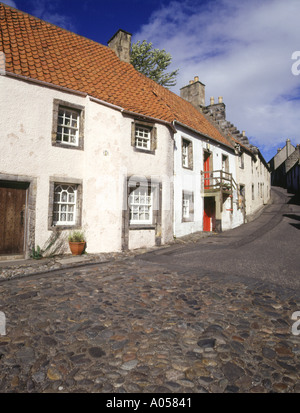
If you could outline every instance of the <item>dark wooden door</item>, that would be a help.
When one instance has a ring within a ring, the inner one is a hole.
[[[10,188],[8,184],[4,185],[0,185],[0,254],[20,254],[24,252],[24,237],[26,213],[26,193],[27,189],[17,184],[14,186],[12,183]]]

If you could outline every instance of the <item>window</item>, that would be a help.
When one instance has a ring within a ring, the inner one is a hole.
[[[238,202],[238,207],[239,209],[243,209],[245,204],[245,185],[241,184],[239,185]]]
[[[75,225],[76,221],[76,213],[77,191],[77,185],[70,185],[54,184],[54,192],[53,215],[53,225]]]
[[[133,122],[132,124],[131,143],[135,150],[149,153],[154,154],[157,146],[157,128],[153,124],[146,122]]]
[[[243,197],[245,197],[245,185],[240,184],[239,189],[239,195]]]
[[[129,197],[130,217],[130,224],[152,224],[152,207],[153,201],[152,197],[151,188],[145,187],[140,187],[131,192]]]
[[[193,157],[192,142],[185,139],[182,139],[182,167],[186,168],[193,169]]]
[[[187,198],[183,198],[183,218],[189,218],[189,212],[190,204],[190,200]]]
[[[242,169],[244,169],[244,153],[241,153],[239,156],[239,167]]]
[[[60,108],[59,111],[58,118],[57,137],[57,141],[60,142],[76,146],[78,145],[79,127],[79,113],[75,111],[64,108]]]
[[[52,145],[61,147],[66,148],[70,148],[83,150],[84,120],[84,107],[56,99],[54,101],[53,116],[52,139]]]
[[[188,222],[193,221],[194,217],[194,206],[193,193],[183,191],[182,200],[182,221],[184,222]]]
[[[228,156],[224,155],[222,155],[222,171],[227,172],[229,172],[229,167]]]
[[[182,164],[184,167],[188,167],[189,163],[188,162],[189,158],[188,160],[188,149],[189,145],[187,141],[183,141],[182,148]]]
[[[150,150],[150,141],[151,143],[150,136],[150,130],[147,128],[139,126],[137,126],[135,130],[135,144],[137,148],[143,149]]]

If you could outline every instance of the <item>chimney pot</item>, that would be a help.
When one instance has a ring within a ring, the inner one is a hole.
[[[221,96],[219,97],[218,98],[218,103],[223,103],[223,97]]]
[[[210,105],[213,105],[214,103],[214,97],[211,97],[210,100]]]
[[[245,131],[242,131],[242,136],[245,136]]]
[[[194,82],[198,82],[199,81],[199,77],[197,76],[194,77]]]

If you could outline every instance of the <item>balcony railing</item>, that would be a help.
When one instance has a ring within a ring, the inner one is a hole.
[[[220,207],[222,212],[223,207],[223,203],[229,196],[231,199],[231,207],[230,211],[233,212],[233,190],[237,189],[237,185],[231,173],[226,172],[222,170],[213,171],[201,172],[202,178],[202,192],[207,195],[210,193],[220,193],[221,199],[221,203]]]

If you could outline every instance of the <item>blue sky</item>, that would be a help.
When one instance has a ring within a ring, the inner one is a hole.
[[[172,53],[173,61],[171,69],[179,69],[177,85],[172,90],[179,95],[181,88],[197,75],[206,86],[206,105],[212,97],[222,96],[226,107],[227,119],[238,127],[240,131],[244,130],[252,143],[258,146],[268,162],[276,152],[278,147],[283,147],[288,137],[295,146],[300,140],[300,0],[126,0],[4,0],[4,2],[28,13],[106,45],[111,36],[120,28],[133,33],[133,42],[140,40],[152,41],[154,46]],[[292,56],[297,50],[299,57],[293,60]]]

